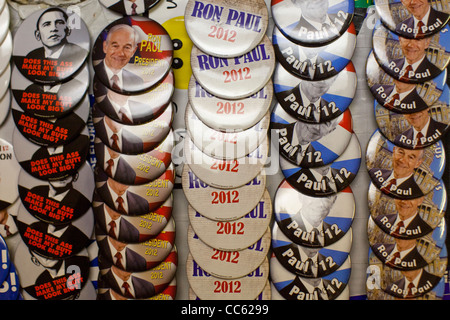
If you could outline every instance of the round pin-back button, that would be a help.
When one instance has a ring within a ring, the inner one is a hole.
[[[189,286],[200,300],[255,300],[264,288],[269,275],[269,263],[267,257],[261,265],[252,272],[242,277],[231,280],[218,278],[204,271],[193,258],[189,252],[186,263],[186,270]],[[220,290],[214,290],[219,286]]]
[[[380,22],[375,28],[373,34],[373,49],[374,55],[378,63],[383,70],[393,78],[406,83],[420,83],[431,80],[445,70],[450,60],[450,27],[446,26],[440,32],[433,36],[419,39],[410,39],[398,36],[384,27]]]
[[[19,195],[17,189],[11,186],[16,186],[18,181],[20,166],[14,152],[14,145],[4,139],[0,139],[0,161],[2,170],[0,172],[0,211],[10,206],[17,200]]]
[[[264,140],[256,150],[244,157],[231,160],[220,160],[209,156],[196,147],[188,135],[184,139],[184,149],[186,161],[185,162],[197,177],[208,185],[218,188],[236,188],[245,185],[256,177],[262,170],[267,160],[269,147],[269,139]]]
[[[187,2],[184,16],[186,28],[189,36],[197,47],[206,53],[216,57],[236,57],[244,54],[255,48],[260,42],[265,35],[267,29],[269,18],[269,13],[265,2],[261,0],[257,0],[249,2],[243,2],[238,0],[226,1],[226,0],[214,1],[208,0],[196,1],[191,0]]]
[[[275,300],[277,301],[284,300],[289,300],[285,298],[278,292],[278,291],[272,282],[271,283],[271,300]],[[350,298],[349,290],[349,286],[345,286],[345,287],[341,293],[336,297],[332,300],[349,300]],[[312,280],[314,279],[310,279],[306,278],[308,281]],[[304,295],[301,295],[301,297],[304,297]]]
[[[8,5],[3,5],[0,12],[0,43],[4,41],[4,40],[7,36],[9,29],[11,19],[10,16],[10,12],[9,7]],[[6,0],[5,3],[6,4]]]
[[[369,244],[373,252],[383,263],[396,270],[408,271],[423,268],[434,260],[438,258],[442,249],[445,245],[445,240],[447,232],[447,226],[444,218],[442,218],[439,224],[431,233],[420,238],[412,239],[403,239],[397,238],[385,232],[376,225],[371,217],[369,217],[368,224],[368,234]]]
[[[108,176],[123,184],[136,185],[148,183],[162,175],[168,168],[171,162],[171,153],[173,148],[174,142],[173,132],[171,131],[161,144],[154,149],[148,152],[137,155],[130,155],[118,153],[103,143],[99,138],[95,138],[94,148],[97,161],[96,165],[100,166]]]
[[[267,281],[265,286],[263,290],[255,299],[256,300],[266,301],[267,300],[271,300],[272,290],[270,281]],[[189,300],[201,300],[189,286],[189,293],[188,291]]]
[[[5,122],[8,117],[10,112],[11,100],[11,91],[9,90],[8,89],[0,99],[0,125],[1,125]]]
[[[339,300],[342,294],[343,296],[347,287],[351,272],[351,265],[350,256],[348,256],[344,263],[337,270],[326,276],[314,278],[303,277],[291,272],[284,267],[273,253],[272,254],[270,260],[270,274],[275,291],[287,300]]]
[[[403,114],[392,111],[382,106],[375,101],[374,108],[375,117],[378,127],[381,132],[388,140],[401,147],[412,149],[419,149],[427,147],[442,139],[449,128],[450,124],[450,120],[448,116],[450,107],[450,90],[446,84],[444,91],[437,102],[433,106],[418,112]]]
[[[9,248],[3,237],[0,236],[0,283],[2,283],[7,279],[9,275],[10,267],[12,265]]]
[[[89,277],[89,257],[86,249],[81,250],[79,253],[65,259],[59,260],[46,258],[30,250],[22,240],[17,245],[14,255],[16,270],[20,280],[20,285],[24,292],[29,295],[32,299],[45,300],[69,300],[75,298],[85,286]]]
[[[370,183],[368,193],[368,204],[370,213],[373,220],[380,229],[396,238],[407,239],[413,239],[422,237],[430,233],[438,226],[445,214],[447,206],[447,192],[442,180],[433,191],[424,196],[418,198],[402,200],[390,197],[375,187],[373,183]]]
[[[440,31],[447,23],[449,19],[449,15],[450,11],[447,7],[443,7],[438,3],[427,1],[422,1],[418,4],[411,2],[406,2],[399,0],[395,0],[387,2],[378,0],[374,0],[374,4],[378,14],[383,24],[392,31],[406,38],[421,38],[430,36]]]
[[[287,39],[277,27],[274,27],[272,39],[277,60],[287,71],[300,78],[311,81],[324,80],[336,75],[340,72],[347,66],[351,59],[356,46],[356,32],[353,22],[345,33],[335,41],[330,44],[311,47],[298,45]]]
[[[99,277],[99,282],[102,282],[102,288],[110,288],[110,289],[129,299],[145,299],[150,298],[164,291],[172,282],[176,274],[178,263],[178,254],[175,245],[168,257],[154,268],[148,270],[137,272],[130,272],[119,269],[118,267],[106,261],[99,255],[99,266],[100,270]]]
[[[31,115],[40,118],[60,118],[68,115],[68,113],[74,111],[83,101],[87,93],[89,82],[89,70],[86,63],[82,68],[64,82],[52,84],[41,84],[32,82],[21,74],[16,67],[13,68],[11,78],[11,90],[15,100],[22,110]]]
[[[251,96],[264,88],[272,76],[276,59],[274,49],[270,40],[267,36],[264,36],[261,42],[253,49],[249,52],[243,55],[230,58],[222,58],[210,55],[193,46],[191,53],[191,66],[193,74],[196,79],[205,90],[214,95],[226,99],[239,99]]]
[[[264,193],[266,185],[266,178],[264,170],[250,182],[243,186],[237,188],[223,189],[215,188],[208,185],[197,177],[187,166],[183,166],[182,179],[182,187],[189,204],[198,212],[209,219],[223,221],[235,220],[244,216],[254,209],[260,201]]]
[[[188,227],[187,239],[190,253],[200,268],[209,274],[218,278],[225,279],[232,279],[241,278],[252,272],[262,264],[266,258],[270,247],[270,228],[267,228],[265,235],[250,247],[241,250],[227,251],[218,250],[207,245],[196,235],[191,226]]]
[[[0,62],[0,73],[2,73],[6,68],[10,62],[11,56],[12,56],[13,44],[12,35],[8,28],[8,30],[6,36],[3,41],[0,45],[0,57],[2,58]]]
[[[112,264],[124,271],[135,272],[145,271],[154,268],[167,258],[174,246],[175,234],[175,225],[173,217],[163,230],[155,237],[140,243],[126,243],[118,240],[104,233],[98,228],[96,228],[96,241],[99,248],[98,254],[108,263]]]
[[[100,0],[101,4],[110,10],[127,16],[138,15],[142,14],[146,12],[153,7],[158,4],[160,0],[139,0],[135,1],[117,0]]]
[[[145,92],[139,94],[127,95],[115,92],[107,87],[95,77],[93,87],[96,104],[103,112],[107,116],[116,121],[128,125],[136,125],[145,123],[153,120],[159,116],[167,107],[174,92],[174,75],[171,70],[161,82]]]
[[[313,197],[300,193],[285,180],[280,183],[277,189],[274,200],[274,208],[275,218],[278,226],[285,236],[295,243],[307,247],[326,247],[340,240],[345,235],[352,225],[355,213],[355,200],[350,186],[336,194],[325,197]]]
[[[2,209],[1,219],[0,226],[0,236],[4,238],[5,239],[14,235],[17,233],[17,227],[14,219],[17,215],[19,206],[21,202],[18,198],[15,202],[4,209]]]
[[[251,96],[240,99],[232,99],[234,100],[220,98],[209,93],[197,82],[194,76],[191,76],[188,91],[188,97],[190,105],[198,118],[209,127],[216,130],[229,132],[245,130],[253,126],[262,119],[269,110],[273,97],[273,84],[271,80],[258,92]]]
[[[86,128],[83,132],[67,144],[53,147],[40,146],[31,142],[15,129],[13,133],[13,145],[18,146],[14,150],[18,161],[21,167],[29,174],[39,179],[46,180],[61,180],[74,175],[86,161],[90,146],[89,134]]]
[[[0,291],[0,300],[17,300],[20,294],[19,285],[19,280],[14,263],[11,263],[9,268],[9,272],[7,277],[2,284]]]
[[[254,151],[267,139],[267,135],[270,123],[270,110],[264,115],[262,119],[253,126],[245,130],[236,132],[221,131],[210,128],[198,118],[193,111],[192,107],[188,104],[185,111],[185,122],[187,131],[194,145],[207,155],[214,158],[224,160],[231,160],[244,157]]]
[[[7,67],[5,69],[0,75],[0,96],[4,96],[5,94],[9,89],[10,84],[11,80],[11,64],[9,63]]]
[[[372,51],[368,56],[366,68],[367,83],[372,94],[379,104],[398,113],[409,113],[421,111],[431,106],[438,100],[444,89],[447,78],[447,70],[441,72],[438,76],[431,80],[415,84],[402,82],[390,76],[379,66]]]
[[[443,175],[443,169],[445,166],[445,153],[443,145],[441,141],[422,149],[407,149],[395,145],[385,138],[378,129],[373,134],[368,143],[366,151],[366,167],[370,177],[375,186],[392,197],[403,199],[411,199],[420,197],[427,194],[435,189]]]
[[[162,206],[154,210],[150,213],[140,216],[133,216],[122,214],[108,207],[98,195],[94,192],[93,209],[95,217],[96,227],[100,229],[102,233],[106,234],[110,237],[124,243],[141,243],[156,237],[166,226],[172,216],[173,196],[169,196]]]
[[[160,207],[171,195],[174,185],[174,181],[175,177],[173,164],[170,164],[167,170],[159,177],[145,184],[139,185],[131,185],[123,184],[107,176],[105,172],[100,167],[96,167],[94,174],[97,193],[106,205],[118,212],[127,215],[138,216],[147,214]]]
[[[94,189],[94,178],[91,167],[86,162],[76,173],[61,180],[45,181],[34,177],[21,168],[18,179],[18,192],[22,204],[29,213],[40,220],[56,225],[65,225],[83,216],[91,207]]]
[[[167,287],[160,293],[155,295],[149,298],[141,299],[137,299],[126,297],[124,297],[122,291],[120,294],[110,288],[102,282],[99,283],[100,286],[98,287],[97,300],[166,300],[175,300],[177,291],[177,280],[175,276]]]
[[[386,264],[375,254],[373,250],[369,248],[369,259],[368,274],[366,284],[367,292],[372,298],[387,295],[394,297],[396,300],[400,299],[411,300],[423,298],[433,300],[439,296],[439,292],[445,291],[443,287],[445,286],[442,280],[444,276],[448,263],[446,246],[444,246],[437,257],[430,263],[420,268],[413,270],[398,270],[393,268]]]
[[[293,164],[307,168],[311,168],[323,166],[329,164],[337,159],[346,149],[352,137],[353,123],[352,116],[349,109],[339,116],[330,121],[318,123],[309,123],[298,120],[287,113],[278,103],[271,113],[271,127],[278,135],[278,149],[281,156]]]
[[[350,185],[358,173],[361,162],[361,148],[356,134],[352,134],[352,137],[346,150],[334,161],[328,165],[312,168],[303,168],[292,164],[280,156],[280,165],[282,172],[285,177],[287,182],[294,188],[300,192],[311,196],[320,197],[328,196],[342,191]]]
[[[312,46],[321,45],[332,42],[343,35],[349,26],[353,18],[354,10],[354,1],[340,0],[332,2],[325,0],[316,1],[306,0],[284,1],[286,0],[272,0],[271,7],[273,18],[276,25],[284,35],[292,41],[299,44]]]
[[[241,250],[249,247],[261,239],[269,226],[272,218],[272,204],[269,192],[266,189],[260,201],[253,210],[241,218],[235,220],[225,221],[219,221],[210,219],[204,216],[199,213],[189,205],[188,210],[190,225],[195,233],[202,242],[211,247],[222,251]]]
[[[12,99],[11,110],[12,115],[15,125],[15,129],[21,133],[27,140],[37,145],[47,147],[54,147],[68,144],[81,134],[86,128],[86,124],[88,120],[90,108],[89,107],[89,98],[86,94],[80,106],[63,117],[59,118],[41,118],[25,113],[18,105],[14,98]]]
[[[34,82],[50,84],[64,81],[78,71],[85,62],[88,56],[90,48],[90,37],[88,29],[81,17],[73,10],[56,7],[52,7],[44,9],[38,10],[27,17],[20,25],[14,35],[13,61],[19,70],[25,77]]]
[[[134,94],[149,90],[163,79],[170,70],[173,58],[173,44],[167,32],[158,22],[143,16],[126,16],[112,22],[100,33],[94,44],[92,52],[92,62],[96,77],[107,87],[116,92],[127,94]],[[123,50],[123,54],[117,57],[117,46]]]
[[[324,80],[314,81],[303,80],[291,74],[282,67],[281,64],[277,63],[274,74],[274,91],[278,102],[288,114],[297,119],[305,122],[316,123],[331,121],[346,111],[352,102],[356,93],[357,81],[357,77],[353,63],[350,61],[346,67],[336,75]]]
[[[160,145],[168,135],[171,129],[173,118],[173,105],[171,102],[163,113],[153,120],[149,122],[138,125],[125,125],[112,119],[104,114],[95,103],[92,108],[92,114],[93,124],[95,131],[95,135],[107,146],[113,150],[120,153],[132,155],[136,155],[146,153]]]

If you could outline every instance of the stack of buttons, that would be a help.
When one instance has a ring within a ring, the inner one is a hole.
[[[171,101],[174,89],[174,76],[171,68],[173,57],[172,41],[164,28],[154,20],[138,15],[127,15],[109,24],[98,36],[93,48],[92,61],[95,73],[93,82],[94,102],[92,109],[92,119],[95,132],[95,189],[93,207],[95,218],[99,271],[97,300],[110,300],[174,299],[176,291],[176,275],[178,256],[175,244],[175,225],[172,215],[173,189],[175,175],[171,156],[174,140],[172,125],[174,109]]]
[[[11,111],[15,126],[13,134],[14,153],[21,169],[17,179],[19,200],[15,222],[21,240],[17,245],[14,255],[23,298],[31,300],[89,299],[96,296],[94,286],[89,280],[90,263],[87,248],[94,231],[94,217],[91,206],[94,187],[94,176],[87,159],[89,140],[86,124],[89,113],[89,104],[87,93],[89,78],[87,58],[90,48],[90,37],[87,27],[77,13],[68,9],[51,7],[35,11],[24,20],[15,33],[12,57],[14,64],[11,80],[12,101]]]
[[[438,300],[444,297],[444,274],[447,269],[447,250],[445,245],[447,230],[445,215],[447,204],[446,188],[442,179],[446,160],[442,138],[447,131],[450,123],[449,114],[450,100],[446,69],[450,60],[448,24],[450,9],[439,1],[434,2],[420,1],[420,5],[404,1],[374,1],[380,19],[375,26],[373,37],[373,49],[368,58],[366,70],[368,85],[374,97],[374,114],[378,127],[369,140],[366,153],[366,165],[371,181],[368,192],[368,202],[370,214],[368,223],[369,259],[367,286],[367,298],[373,300]]]
[[[182,187],[188,202],[189,221],[188,236],[189,252],[186,263],[190,299],[211,300],[239,300],[270,299],[268,251],[269,253],[271,234],[269,226],[272,215],[272,202],[266,187],[266,178],[264,168],[269,150],[268,131],[273,90],[271,79],[275,64],[275,53],[270,40],[266,35],[268,23],[268,9],[265,1],[189,0],[185,10],[185,28],[192,42],[191,61],[192,74],[188,90],[188,101],[185,113],[186,135],[183,148],[185,161],[182,173]]]
[[[355,201],[350,185],[359,170],[361,159],[361,148],[353,129],[352,118],[349,107],[353,100],[356,90],[357,77],[351,60],[356,46],[356,32],[352,20],[354,12],[354,1],[303,0],[293,1],[272,0],[272,13],[275,24],[273,32],[273,43],[277,57],[277,63],[273,81],[277,103],[271,114],[271,127],[277,134],[275,144],[280,155],[279,162],[284,178],[276,191],[274,202],[275,222],[272,231],[272,255],[270,261],[270,272],[272,284],[272,300],[342,300],[349,299],[348,283],[351,271],[350,252],[352,244],[352,224],[355,212]]]

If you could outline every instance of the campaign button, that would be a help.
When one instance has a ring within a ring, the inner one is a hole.
[[[188,205],[188,212],[190,225],[197,236],[203,243],[215,249],[223,251],[237,251],[242,250],[251,246],[261,239],[269,226],[272,218],[272,204],[269,192],[266,190],[260,201],[253,210],[244,216],[238,219],[227,221],[219,221],[210,219],[197,212],[192,206]]]
[[[79,70],[85,62],[88,56],[90,49],[90,37],[88,29],[85,23],[76,11],[57,7],[49,7],[51,8],[41,9],[29,15],[20,25],[14,35],[14,45],[12,57],[15,64],[19,70],[25,77],[34,82],[52,84],[65,81]]]
[[[186,5],[184,17],[187,33],[195,45],[206,53],[216,57],[236,57],[244,54],[250,51],[258,45],[266,33],[269,19],[269,13],[265,2],[261,0],[252,1],[248,3],[237,0],[230,1],[222,0],[218,1],[204,0],[190,0]]]
[[[326,122],[314,123],[304,122],[293,117],[284,110],[279,103],[274,108],[271,114],[271,127],[278,135],[278,147],[280,155],[294,165],[309,168],[313,168],[323,166],[329,164],[337,159],[346,149],[352,137],[353,123],[352,116],[349,109],[335,119]]]
[[[157,178],[167,170],[171,162],[171,154],[174,143],[174,139],[173,132],[171,131],[160,145],[148,152],[136,155],[128,155],[117,152],[104,144],[99,138],[95,138],[94,143],[95,156],[97,160],[96,165],[102,168],[107,175],[120,183],[132,185],[139,185],[147,183]]]
[[[345,33],[335,41],[329,44],[311,47],[307,46],[302,46],[295,43],[286,38],[280,30],[275,26],[273,32],[272,40],[277,60],[287,71],[302,79],[314,81],[327,79],[338,74],[349,64],[356,46],[356,32],[353,22]]]
[[[67,81],[53,84],[43,84],[32,82],[21,74],[16,67],[13,68],[11,78],[11,91],[17,104],[26,113],[39,118],[60,118],[66,116],[80,106],[86,96],[90,79],[88,66],[86,63],[79,71],[70,77]]]
[[[83,132],[67,144],[53,147],[40,146],[31,142],[16,130],[13,133],[13,145],[20,146],[14,149],[18,161],[21,167],[28,173],[36,178],[44,180],[61,180],[73,175],[79,170],[81,166],[85,164],[90,147],[89,135],[86,128]]]
[[[153,120],[159,116],[168,106],[174,92],[174,75],[171,70],[161,82],[150,89],[142,93],[130,95],[121,94],[114,91],[105,86],[101,81],[94,77],[93,87],[96,104],[102,111],[107,116],[116,121],[126,125],[139,125]]]
[[[271,283],[271,300],[277,301],[284,300],[289,300],[285,298],[278,292],[272,281]],[[345,287],[341,293],[335,298],[332,300],[348,300],[350,299],[349,286],[345,286]]]
[[[270,123],[270,110],[264,115],[262,119],[253,126],[245,130],[239,131],[221,131],[213,129],[209,127],[199,119],[193,111],[192,107],[188,104],[185,111],[185,122],[187,131],[194,145],[207,155],[214,158],[224,160],[231,160],[244,157],[253,152],[267,139],[267,135]]]
[[[379,104],[398,113],[409,113],[421,111],[433,105],[438,99],[443,92],[447,78],[447,70],[443,71],[436,78],[420,83],[407,83],[397,80],[386,73],[378,64],[372,50],[367,60],[366,68],[367,84],[372,94]]]
[[[406,83],[422,83],[433,79],[445,70],[450,60],[450,27],[446,26],[440,32],[433,36],[419,39],[410,39],[399,36],[385,28],[380,22],[375,27],[373,34],[373,50],[375,58],[382,69],[393,78]]]
[[[11,100],[11,92],[10,90],[6,90],[6,91],[2,97],[0,99],[0,125],[1,125],[5,122],[8,117],[10,112]]]
[[[232,279],[233,280],[219,278],[212,275],[203,270],[189,252],[186,263],[186,272],[189,286],[200,300],[255,300],[263,290],[269,277],[269,263],[267,257],[261,265],[252,272],[240,278]]]
[[[96,188],[95,189],[97,193],[106,205],[118,212],[127,215],[138,216],[147,214],[158,208],[171,196],[174,185],[175,174],[173,164],[170,164],[167,170],[157,178],[145,184],[139,185],[131,185],[123,184],[107,176],[105,172],[99,167],[95,167],[94,174]]]
[[[0,288],[0,300],[17,300],[20,294],[19,287],[19,280],[14,263],[10,263],[9,271],[8,275],[2,284]]]
[[[447,192],[442,180],[435,188],[435,189],[426,195],[415,199],[407,199],[403,200],[390,197],[381,191],[370,182],[368,193],[368,205],[371,216],[374,222],[381,229],[386,233],[401,239],[414,239],[422,237],[432,232],[438,225],[445,214],[447,206]]]
[[[4,209],[1,210],[0,218],[0,236],[4,238],[5,239],[14,235],[17,233],[17,227],[15,223],[15,218],[17,215],[19,206],[21,202],[18,198],[15,202]]]
[[[2,283],[8,278],[10,270],[10,266],[12,265],[12,261],[10,255],[10,251],[6,242],[4,238],[0,236],[0,256],[1,254],[0,261],[0,283]]]
[[[239,219],[247,214],[255,208],[260,201],[264,193],[266,185],[266,178],[264,170],[250,182],[243,186],[237,188],[225,189],[214,188],[202,181],[185,165],[182,172],[182,187],[189,204],[200,214],[210,219],[220,221],[227,221]]]
[[[9,63],[5,69],[0,75],[0,96],[4,96],[7,91],[9,90],[11,79],[11,64]]]
[[[14,151],[14,145],[4,139],[0,139],[0,161],[2,170],[0,172],[0,211],[8,207],[14,203],[18,198],[19,194],[18,193],[17,188],[11,186],[16,186],[18,182],[20,167]]]
[[[133,1],[119,0],[100,0],[101,4],[110,10],[127,16],[138,15],[142,14],[146,12],[153,7],[159,3],[159,0],[137,0]]]
[[[352,21],[354,13],[354,1],[340,0],[331,2],[327,0],[313,1],[298,0],[294,1],[280,0],[272,0],[271,4],[271,8],[274,21],[278,29],[288,38],[292,41],[301,45],[317,46],[332,42],[343,35]]]
[[[420,238],[412,239],[403,239],[397,238],[385,232],[374,223],[373,219],[369,216],[368,225],[368,237],[370,247],[374,255],[386,265],[394,269],[404,271],[414,270],[423,268],[438,258],[442,249],[445,245],[445,240],[447,232],[447,226],[444,218],[442,218],[439,224],[431,233]]]
[[[91,167],[86,162],[76,173],[61,180],[45,181],[34,177],[21,168],[18,181],[18,192],[22,204],[29,213],[40,220],[56,225],[65,225],[81,217],[91,209],[91,202],[93,197],[94,187],[94,178]]]
[[[1,59],[0,64],[0,73],[2,73],[6,68],[10,62],[11,56],[12,56],[13,46],[13,40],[11,32],[8,28],[8,31],[5,38],[4,38],[3,42],[0,43],[0,55]]]
[[[342,239],[351,227],[355,213],[355,200],[350,186],[338,193],[325,197],[312,197],[299,192],[294,188],[284,179],[278,187],[275,194],[274,203],[274,211],[275,219],[280,229],[287,238],[296,244],[307,247],[327,247]]]
[[[324,166],[312,168],[303,168],[292,164],[280,156],[280,166],[283,174],[290,185],[300,192],[311,196],[320,197],[328,196],[342,191],[352,183],[358,173],[361,162],[361,148],[358,140],[356,134],[353,134],[348,146],[341,156],[330,164]]]
[[[448,264],[447,253],[445,245],[436,259],[422,268],[406,271],[397,270],[384,263],[373,252],[369,247],[369,265],[367,269],[367,279],[366,283],[367,295],[370,300],[442,300],[445,290],[445,279],[444,275]]]
[[[348,256],[345,262],[337,270],[326,276],[317,278],[313,278],[303,277],[291,272],[284,267],[272,252],[270,260],[270,274],[274,288],[276,293],[280,294],[285,300],[301,300],[305,301],[314,300],[341,300],[346,293],[351,272],[351,265],[350,256]]]
[[[131,216],[120,213],[107,206],[95,192],[92,205],[95,218],[96,227],[100,229],[102,233],[106,234],[112,238],[125,243],[141,243],[157,236],[166,226],[172,216],[173,196],[168,197],[161,207],[157,208],[150,213],[139,216]]]
[[[97,296],[97,300],[166,300],[175,300],[177,291],[177,280],[175,276],[167,287],[160,293],[156,295],[149,298],[141,299],[136,299],[123,296],[122,291],[120,294],[110,288],[102,282],[99,283],[98,291]]]
[[[173,44],[166,30],[157,22],[147,17],[139,16],[126,16],[112,22],[100,33],[95,42],[92,51],[92,62],[96,77],[107,87],[116,92],[126,94],[134,94],[149,90],[155,85],[162,81],[170,70],[173,59]]]
[[[16,271],[20,280],[20,285],[23,290],[26,301],[29,295],[30,299],[45,300],[70,300],[75,298],[85,286],[89,277],[89,270],[90,270],[88,253],[86,249],[81,250],[79,253],[65,259],[58,260],[44,257],[29,250],[23,241],[19,241],[14,255]]]
[[[1,5],[0,12],[0,43],[3,42],[6,37],[7,37],[8,31],[10,31],[9,26],[10,28],[10,20],[11,22],[9,6],[7,4],[6,6],[6,1],[3,1],[3,4]]]
[[[265,286],[263,290],[255,299],[256,300],[264,301],[271,300],[271,296],[272,290],[270,282],[271,281],[267,281]],[[189,300],[202,300],[193,292],[192,288],[189,287],[189,293],[188,291]]]
[[[383,24],[392,31],[407,38],[421,38],[430,36],[440,31],[448,22],[450,10],[446,6],[442,6],[438,3],[427,1],[422,1],[418,4],[410,1],[393,0],[388,2],[380,0],[375,0],[374,2],[376,10]]]
[[[249,52],[243,55],[229,58],[222,58],[210,55],[203,52],[194,45],[191,52],[191,66],[194,77],[203,88],[210,93],[218,97],[226,99],[239,99],[251,96],[260,91],[268,82],[271,79],[275,64],[276,59],[274,49],[270,40],[267,36],[264,36],[261,42]]]
[[[193,172],[200,180],[213,187],[226,189],[229,188],[236,188],[246,184],[255,178],[262,170],[267,160],[269,147],[269,139],[264,140],[256,150],[243,157],[230,160],[220,160],[209,156],[201,151],[192,141],[188,135],[184,139],[184,149],[185,160],[184,164],[188,165]]]
[[[371,180],[375,186],[392,197],[402,199],[411,199],[420,197],[427,194],[435,189],[443,175],[443,170],[445,166],[445,152],[444,147],[441,141],[422,149],[407,149],[395,145],[385,138],[377,128],[369,140],[366,151],[366,166]]]
[[[245,130],[253,126],[262,119],[269,110],[273,97],[273,84],[271,80],[258,92],[248,97],[240,99],[224,99],[213,95],[207,92],[196,80],[194,76],[191,76],[188,91],[188,101],[194,112],[197,117],[210,128],[220,131],[228,131],[228,132]]]
[[[375,101],[374,108],[375,117],[378,127],[381,132],[388,140],[401,147],[412,149],[419,149],[427,147],[435,143],[443,138],[448,130],[450,125],[450,120],[448,116],[450,105],[450,91],[448,86],[446,85],[442,94],[434,105],[421,111],[410,113],[398,113],[392,110],[385,108]]]
[[[112,119],[104,114],[95,103],[92,108],[92,118],[96,136],[108,147],[117,152],[130,155],[136,155],[146,153],[160,145],[167,136],[171,130],[171,126],[173,121],[174,108],[171,102],[163,113],[153,120],[149,122],[137,125],[125,125]]]

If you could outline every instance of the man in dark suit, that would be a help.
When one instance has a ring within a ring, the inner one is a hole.
[[[374,252],[387,265],[393,268],[406,270],[411,269],[422,268],[426,266],[431,261],[426,261],[419,251],[417,247],[417,239],[406,239],[392,238],[396,241],[393,243],[375,243],[371,246]]]
[[[414,270],[405,270],[401,271],[403,277],[396,281],[391,284],[386,288],[386,292],[391,295],[395,297],[400,297],[406,299],[410,299],[415,298],[421,296],[425,293],[431,291],[439,282],[441,278],[425,270],[425,268],[419,268]]]
[[[110,9],[116,12],[119,12],[129,16],[134,15],[141,14],[145,12],[153,5],[159,1],[153,0],[118,0],[117,2],[108,7]]]

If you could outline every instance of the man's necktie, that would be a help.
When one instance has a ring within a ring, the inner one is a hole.
[[[117,151],[121,150],[119,148],[118,142],[118,138],[119,139],[117,134],[114,133],[111,137],[111,138],[113,141],[111,146],[113,150]]]
[[[112,84],[112,88],[114,91],[118,91],[120,92],[122,91],[119,85],[119,77],[117,75],[113,75],[111,78]]]
[[[390,193],[390,190],[391,186],[396,185],[396,179],[391,179],[387,185],[381,188],[381,192],[382,191],[386,193]]]
[[[131,286],[126,282],[124,282],[122,286],[124,294],[125,297],[130,298],[134,298],[129,288]]]
[[[416,137],[416,143],[415,147],[421,147],[423,145],[421,139],[425,136],[420,132],[419,132]]]
[[[122,213],[123,214],[127,214],[126,210],[125,209],[123,204],[124,202],[123,198],[119,196],[116,201],[118,204],[117,208],[118,212]]]
[[[421,21],[419,21],[417,25],[417,29],[418,29],[417,31],[416,38],[422,38],[424,37],[424,33],[422,29],[422,28],[425,24]]]
[[[137,7],[136,3],[132,3],[131,8],[132,8],[131,15],[136,15],[137,13],[136,9]]]
[[[122,270],[126,270],[125,269],[122,262],[122,254],[119,252],[118,251],[115,255],[116,260],[115,265],[116,266],[120,269]]]
[[[400,229],[404,227],[404,225],[403,221],[400,221],[397,225],[396,229],[390,234],[394,235],[399,236]]]
[[[408,288],[407,294],[406,294],[405,298],[410,298],[414,297],[414,294],[412,293],[412,289],[415,287],[413,283],[411,283],[413,282],[409,283]]]
[[[395,263],[396,259],[400,257],[400,253],[398,252],[396,252],[392,257],[392,258],[387,261],[386,260],[386,265],[393,267],[395,266]]]
[[[108,160],[107,161],[107,166],[105,170],[105,173],[110,177],[112,177],[112,171],[114,163],[115,162],[111,159],[110,159]]]
[[[108,234],[111,237],[115,239],[117,239],[115,228],[116,228],[116,224],[115,221],[111,221],[109,224],[110,228]]]
[[[405,69],[405,71],[403,75],[401,76],[399,80],[404,82],[408,82],[409,78],[410,80],[409,73],[414,70],[413,69],[411,65],[408,65]]]
[[[391,98],[391,100],[387,103],[385,105],[386,108],[390,110],[392,110],[394,107],[396,101],[400,100],[400,97],[398,93],[395,93]]]
[[[122,107],[119,111],[120,116],[121,114],[121,119],[124,124],[132,125],[133,123],[130,119],[126,114],[123,108]]]

